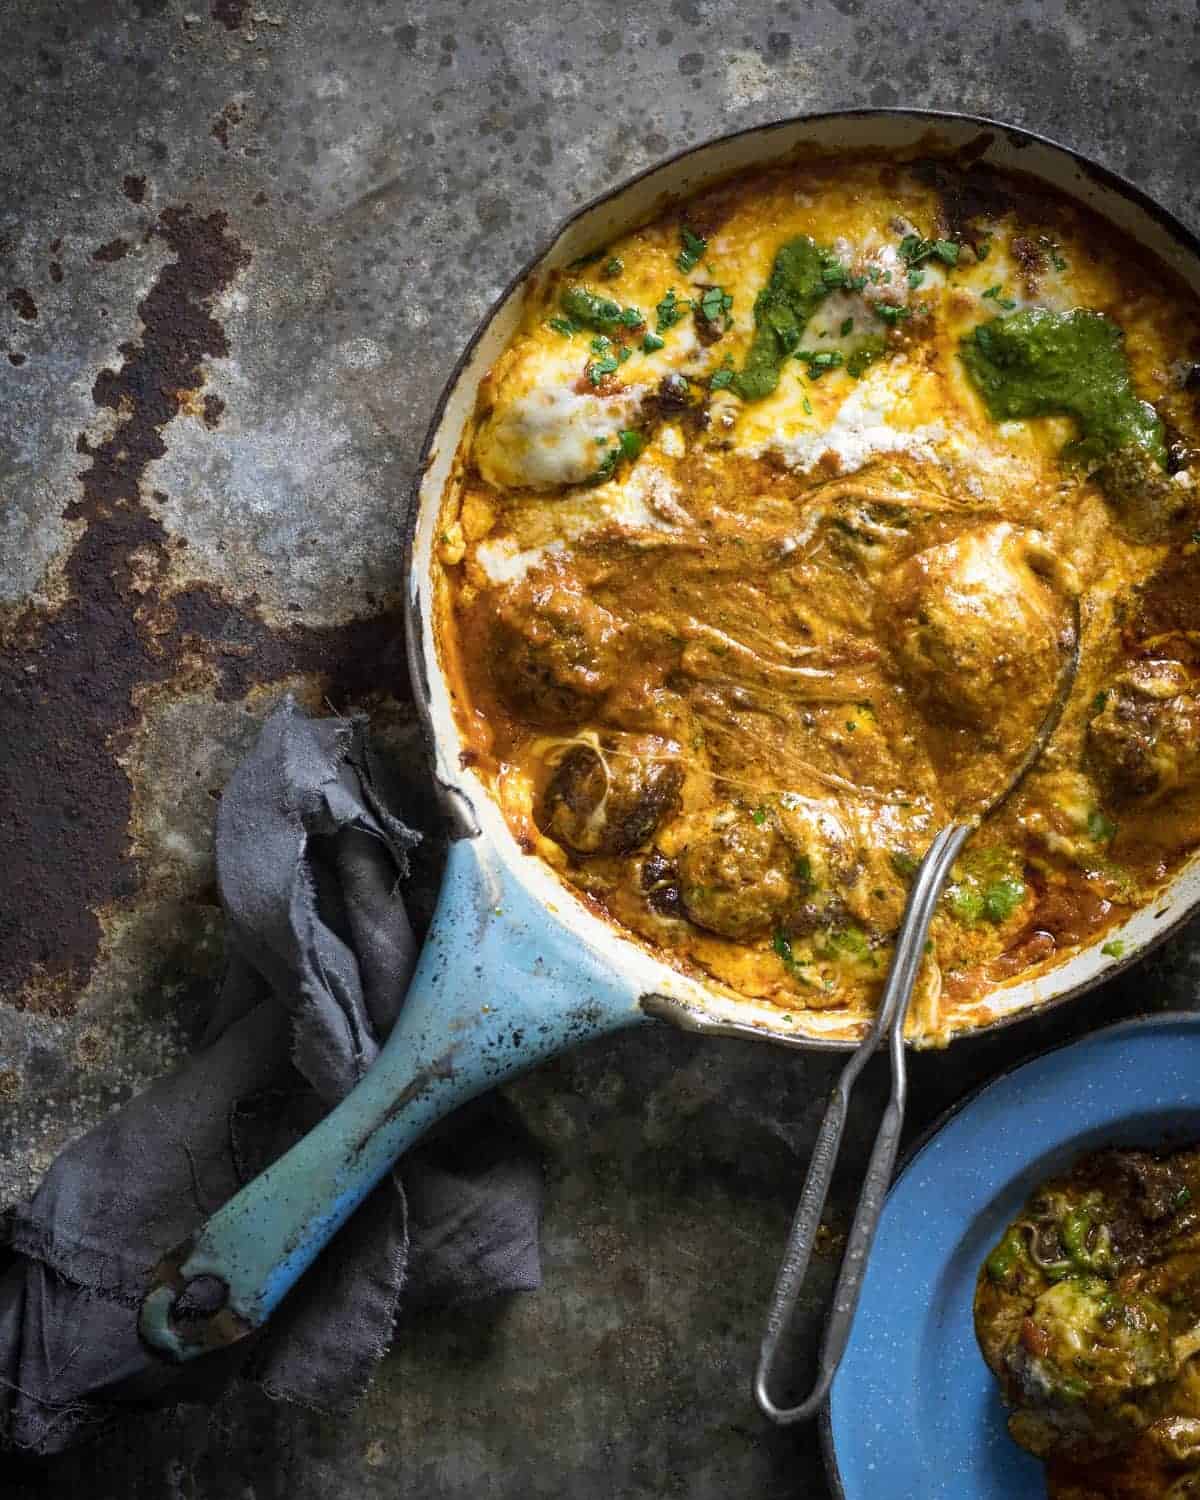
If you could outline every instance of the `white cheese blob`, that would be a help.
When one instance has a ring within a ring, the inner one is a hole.
[[[753,457],[772,455],[793,470],[806,473],[815,468],[828,454],[836,458],[841,473],[855,472],[880,454],[904,453],[929,460],[936,458],[935,446],[946,439],[946,428],[941,421],[907,427],[891,423],[897,408],[910,386],[910,375],[894,362],[876,367],[860,381],[841,404],[830,423],[822,429],[795,427],[783,422],[777,430],[751,441],[746,450]]]
[[[500,404],[484,425],[475,444],[475,460],[485,481],[499,488],[529,488],[542,490],[582,483],[596,472],[606,448],[615,442],[620,431],[636,425],[648,388],[644,386],[625,387],[609,397],[580,393],[562,384],[543,384]]]

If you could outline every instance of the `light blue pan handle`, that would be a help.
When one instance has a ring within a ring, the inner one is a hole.
[[[437,911],[401,1015],[380,1055],[362,1081],[319,1125],[230,1200],[202,1228],[162,1260],[140,1311],[139,1328],[146,1344],[180,1361],[232,1342],[258,1329],[400,1155],[437,1121],[472,1097],[585,1040],[647,1019],[631,985],[598,955],[585,947],[512,879],[481,838],[463,838],[452,844]],[[175,1316],[177,1298],[196,1278],[186,1316]]]

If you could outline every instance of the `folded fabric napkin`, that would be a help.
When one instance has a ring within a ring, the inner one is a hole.
[[[57,1453],[132,1407],[215,1401],[235,1378],[250,1378],[272,1395],[324,1410],[342,1410],[361,1394],[390,1339],[399,1299],[448,1303],[540,1285],[541,1170],[531,1143],[502,1099],[482,1100],[413,1152],[371,1195],[262,1331],[241,1344],[178,1367],[144,1350],[136,1331],[137,1310],[155,1264],[346,1094],[369,1067],[402,1005],[418,947],[400,895],[417,835],[382,800],[383,781],[362,720],[309,719],[288,698],[276,709],[223,795],[217,818],[217,870],[228,926],[229,965],[197,1053],[179,1072],[158,1082],[59,1155],[31,1200],[0,1214],[0,1441],[27,1452]]]

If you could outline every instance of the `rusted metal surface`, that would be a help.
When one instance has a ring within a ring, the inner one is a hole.
[[[395,611],[403,499],[436,392],[484,308],[565,211],[690,140],[804,109],[893,102],[968,108],[1060,135],[1132,175],[1195,225],[1200,219],[1193,112],[1197,48],[1182,7],[1064,3],[916,9],[900,0],[676,0],[631,5],[374,0],[51,0],[0,7],[0,82],[7,107],[0,165],[0,942],[0,1202],[29,1189],[57,1150],[180,1055],[222,959],[210,843],[215,798],[278,693],[372,711],[402,764],[418,764]],[[5,1500],[80,1493],[97,1500],[321,1500],[325,1497],[609,1496],[824,1496],[812,1434],[764,1433],[747,1397],[754,1342],[832,1065],[653,1029],[555,1063],[513,1091],[548,1158],[547,1287],[538,1297],[445,1315],[410,1314],[366,1404],[337,1424],[257,1398],[133,1427],[91,1454],[2,1477]],[[971,1083],[1041,1042],[1142,1005],[1191,1004],[1200,970],[1194,927],[1131,975],[1064,1016],[915,1063],[914,1129]]]

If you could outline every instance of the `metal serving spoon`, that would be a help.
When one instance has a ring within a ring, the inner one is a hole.
[[[898,1152],[906,1101],[904,1026],[936,904],[953,865],[968,838],[1014,794],[1043,753],[1058,726],[1072,690],[1079,667],[1081,627],[1078,595],[1071,595],[1069,627],[1060,639],[1063,656],[1052,700],[1026,752],[1005,785],[970,818],[949,824],[935,836],[916,873],[897,937],[893,959],[873,1025],[838,1077],[821,1125],[773,1293],[753,1385],[755,1400],[765,1416],[781,1426],[810,1420],[822,1410],[849,1340],[871,1249]],[[891,1068],[891,1094],[877,1132],[852,1223],[822,1343],[816,1382],[807,1399],[791,1408],[775,1405],[769,1390],[778,1352],[803,1286],[842,1143],[851,1093],[869,1058],[886,1036]]]

